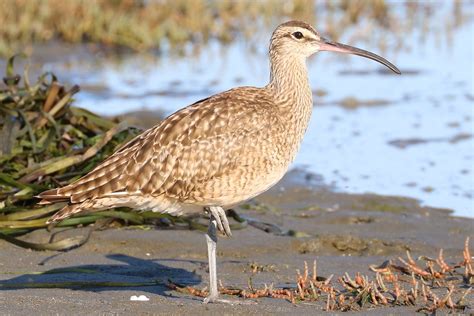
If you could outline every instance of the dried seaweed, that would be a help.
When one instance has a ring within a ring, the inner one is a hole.
[[[317,261],[315,259],[311,273],[305,261],[303,273],[296,271],[296,282],[287,286],[278,288],[273,285],[264,284],[263,288],[256,288],[250,281],[248,288],[225,287],[221,284],[219,290],[221,294],[240,297],[244,299],[250,298],[255,299],[265,297],[284,299],[294,304],[310,302],[320,302],[326,311],[354,311],[381,306],[415,306],[418,312],[423,312],[432,314],[441,309],[456,313],[463,312],[472,308],[471,304],[468,298],[472,289],[472,261],[469,251],[469,237],[464,244],[463,260],[457,263],[448,264],[443,256],[443,250],[440,250],[438,258],[426,260],[428,257],[420,257],[415,261],[408,252],[407,259],[398,258],[402,265],[387,261],[379,266],[372,265],[368,268],[376,275],[370,277],[357,272],[352,278],[347,272],[342,276],[335,278],[333,274],[327,278],[317,275]],[[182,286],[169,280],[168,287],[179,292],[200,297],[208,296],[207,288],[201,290],[188,286]],[[418,261],[425,261],[425,267],[421,267]]]
[[[0,91],[0,237],[21,246],[39,250],[50,249],[60,250],[80,245],[88,238],[79,238],[48,244],[38,244],[26,243],[13,238],[36,229],[43,228],[48,217],[64,205],[38,206],[35,195],[46,189],[68,184],[91,170],[108,155],[125,142],[139,133],[137,129],[127,127],[114,120],[103,118],[83,109],[73,107],[73,97],[79,90],[78,86],[67,88],[59,82],[53,73],[43,73],[33,85],[28,81],[28,68],[25,68],[24,75],[20,76],[14,72],[14,61],[22,55],[15,55],[8,60],[5,77],[3,79],[4,85]],[[61,226],[71,226],[90,223],[109,214],[101,214],[94,217],[86,216],[61,223]]]

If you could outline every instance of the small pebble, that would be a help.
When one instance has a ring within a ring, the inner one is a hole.
[[[149,298],[147,296],[143,295],[139,295],[139,296],[134,295],[130,297],[130,301],[149,301]]]

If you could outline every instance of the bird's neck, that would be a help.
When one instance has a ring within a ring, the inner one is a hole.
[[[274,110],[278,112],[281,124],[278,125],[279,132],[285,135],[282,139],[284,151],[288,156],[286,161],[290,162],[294,159],[309,124],[313,106],[312,93],[309,83],[307,71],[306,62],[303,58],[299,59],[280,58],[273,56],[271,64],[271,75],[270,82],[265,88],[269,90],[269,94],[274,98],[276,107]]]
[[[312,108],[312,95],[309,83],[305,58],[283,58],[276,56],[272,56],[271,63],[271,72],[270,81],[266,88],[271,90],[272,94],[276,99],[276,101],[280,106],[292,108],[293,111],[302,111],[305,109]]]

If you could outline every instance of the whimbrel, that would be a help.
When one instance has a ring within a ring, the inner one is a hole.
[[[307,74],[306,59],[318,51],[332,51],[357,55],[377,61],[400,75],[399,69],[383,58],[367,51],[325,39],[309,24],[298,21],[289,21],[278,26],[271,37],[269,52],[271,69],[270,82],[262,88],[250,87],[239,87],[208,97],[176,112],[154,127],[142,133],[109,157],[88,174],[73,183],[61,188],[45,191],[39,195],[43,204],[67,201],[68,205],[52,216],[48,223],[57,222],[77,213],[97,211],[117,207],[127,207],[137,210],[150,210],[178,215],[206,212],[211,217],[206,236],[208,251],[210,282],[210,293],[205,302],[218,301],[216,266],[217,229],[227,236],[232,236],[225,210],[254,197],[270,188],[282,178],[296,154],[308,125],[313,106],[312,95]]]

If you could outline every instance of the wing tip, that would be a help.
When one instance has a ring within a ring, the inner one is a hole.
[[[60,210],[49,218],[46,222],[47,225],[54,224],[59,222],[73,215],[82,211],[82,209],[76,204],[72,205],[67,205],[65,206]]]
[[[36,204],[41,205],[49,205],[54,203],[46,199],[43,199]],[[38,198],[42,198],[39,195],[34,197]]]
[[[44,191],[37,195],[36,197],[44,199],[51,196],[57,196],[58,194],[58,189],[56,188],[54,189],[52,189]]]
[[[60,195],[58,191],[60,190],[58,189],[52,189],[45,191],[44,191],[34,197],[41,199],[37,204],[41,205],[45,205],[52,204],[58,202],[66,201],[70,200],[70,196]]]

